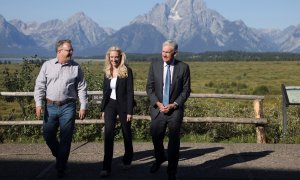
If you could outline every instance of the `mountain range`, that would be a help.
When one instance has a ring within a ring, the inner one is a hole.
[[[165,3],[156,4],[148,13],[139,16],[134,19],[126,26],[118,30],[101,27],[90,18],[86,16],[83,12],[79,12],[64,21],[55,19],[41,23],[33,22],[26,23],[18,19],[8,21],[0,14],[0,54],[29,55],[37,54],[43,56],[54,56],[54,44],[59,39],[71,39],[77,56],[94,56],[104,54],[109,47],[113,45],[119,45],[125,52],[132,53],[159,53],[161,50],[161,43],[167,39],[173,39],[178,42],[180,51],[198,53],[208,51],[221,51],[232,50],[254,52],[287,52],[300,53],[300,24],[296,26],[292,25],[283,30],[271,29],[257,29],[252,27],[248,27],[242,20],[230,21],[214,10],[207,8],[204,0],[166,0]]]

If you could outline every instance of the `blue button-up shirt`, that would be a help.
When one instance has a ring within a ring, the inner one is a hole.
[[[57,58],[46,61],[43,65],[37,78],[34,93],[34,98],[37,106],[42,106],[42,101],[44,97],[53,101],[63,101],[67,99],[77,99],[78,95],[80,103],[81,104],[80,109],[87,109],[88,100],[87,95],[87,85],[82,71],[79,64],[72,60],[65,64],[59,63]]]

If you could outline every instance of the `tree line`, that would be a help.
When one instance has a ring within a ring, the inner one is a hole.
[[[177,58],[186,61],[296,61],[300,60],[300,53],[278,52],[254,52],[236,51],[230,50],[228,51],[209,51],[200,53],[184,52],[179,52]],[[128,61],[150,61],[159,59],[162,55],[160,53],[150,54],[128,53],[126,53]],[[73,58],[77,59],[104,59],[106,55],[95,56],[85,57],[77,56]],[[1,58],[5,60],[0,60],[0,64],[11,64],[10,60],[6,60],[3,58]]]

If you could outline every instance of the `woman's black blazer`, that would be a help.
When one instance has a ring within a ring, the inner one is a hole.
[[[122,111],[132,115],[133,114],[134,98],[133,78],[132,69],[126,66],[127,68],[128,73],[128,77],[124,78],[117,78],[116,89],[116,99]],[[112,90],[110,86],[111,79],[108,79],[104,74],[103,89],[103,96],[101,104],[101,112],[105,112],[105,109],[109,101],[111,92]]]

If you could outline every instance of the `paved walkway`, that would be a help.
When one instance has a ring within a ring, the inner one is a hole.
[[[300,179],[300,144],[234,144],[200,143],[181,143],[181,154],[179,164],[178,177],[183,180],[205,179],[212,180],[217,179],[256,180],[260,179],[271,180],[275,179],[279,180],[288,179],[286,180]],[[0,179],[3,180],[9,179],[14,180],[45,179],[56,179],[56,173],[54,167],[54,159],[45,144],[0,144]],[[166,170],[167,162],[164,163],[159,171],[154,174],[149,173],[149,168],[153,160],[153,151],[151,143],[134,143],[134,149],[135,151],[133,164],[131,168],[127,170],[123,170],[121,160],[123,152],[123,143],[116,143],[112,171],[112,175],[105,179],[120,180],[138,179],[147,180],[160,180],[167,179]],[[83,179],[87,180],[94,179],[100,179],[99,173],[101,168],[103,156],[103,144],[97,143],[78,143],[72,145],[72,151],[70,155],[68,169],[66,179]]]

